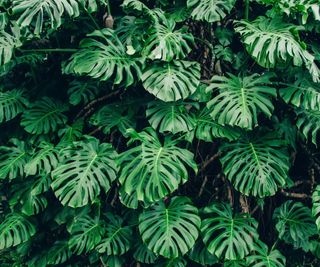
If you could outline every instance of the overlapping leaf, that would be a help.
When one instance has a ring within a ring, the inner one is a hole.
[[[276,96],[276,90],[270,86],[271,82],[270,79],[273,75],[266,75],[260,76],[257,74],[241,78],[229,73],[228,77],[216,76],[213,77],[207,91],[213,90],[218,91],[218,95],[208,102],[207,106],[211,111],[211,115],[214,120],[220,124],[224,125],[227,124],[233,126],[238,126],[247,129],[252,129],[258,125],[258,114],[261,112],[270,117],[274,108],[271,99]]]
[[[137,200],[147,202],[154,202],[162,198],[177,189],[179,185],[185,183],[188,179],[188,173],[187,166],[191,167],[194,171],[197,171],[197,167],[193,159],[193,155],[190,151],[178,147],[179,140],[170,138],[170,136],[166,137],[163,144],[159,140],[156,133],[151,128],[147,128],[144,132],[138,133],[133,130],[128,132],[131,136],[131,141],[138,141],[138,145],[122,153],[119,160],[121,167],[121,172],[119,180],[123,186],[126,193],[130,195],[134,193],[137,194]]]
[[[199,234],[198,231],[201,223],[197,208],[193,206],[191,201],[185,197],[176,197],[171,199],[170,204],[167,206],[161,201],[155,204],[145,211],[139,216],[139,229],[142,239],[147,245],[147,247],[155,253],[163,256],[167,258],[174,258],[187,253],[190,248],[194,245]]]
[[[175,101],[186,98],[195,92],[200,82],[200,67],[198,63],[187,61],[175,61],[171,63],[161,63],[155,64],[150,67],[143,73],[142,78],[143,85],[146,90],[161,100],[167,102],[171,101]]]
[[[80,44],[80,50],[71,56],[71,57],[64,69],[66,73],[70,74],[85,75],[104,81],[108,80],[112,78],[114,84],[119,84],[123,82],[127,87],[131,85],[135,82],[136,77],[141,78],[141,67],[142,59],[134,57],[128,55],[125,47],[113,31],[109,29],[104,29],[100,31],[96,31],[86,36],[90,37],[82,40]]]
[[[53,181],[51,186],[57,197],[63,205],[67,205],[75,208],[84,206],[94,201],[97,196],[99,195],[102,188],[106,193],[110,188],[112,182],[116,179],[117,167],[115,161],[116,153],[110,144],[104,143],[100,144],[98,140],[94,138],[89,138],[87,141],[77,142],[70,150],[65,158],[52,173]]]
[[[210,252],[220,258],[227,260],[233,260],[242,259],[249,254],[253,247],[254,243],[258,238],[257,228],[258,224],[255,220],[248,215],[244,214],[237,214],[233,215],[230,205],[214,203],[203,209],[202,213],[204,217],[201,228],[203,236],[203,240]]]
[[[259,135],[254,138],[245,139],[241,139],[237,142],[224,144],[222,151],[224,151],[224,155],[221,159],[223,170],[226,175],[227,179],[229,179],[237,190],[246,195],[251,195],[261,197],[269,196],[273,195],[277,192],[278,188],[284,186],[289,180],[288,176],[289,166],[289,155],[287,149],[282,141],[270,134],[258,137]]]

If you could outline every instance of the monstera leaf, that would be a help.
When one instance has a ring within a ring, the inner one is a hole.
[[[30,216],[38,214],[43,211],[47,207],[48,203],[47,199],[42,195],[34,195],[32,192],[32,190],[28,190],[26,194],[25,193],[21,201],[22,206],[20,211],[28,216]]]
[[[300,107],[307,110],[316,110],[320,111],[320,86],[318,83],[314,83],[309,80],[302,77],[300,77],[292,84],[288,84],[286,88],[282,88],[279,90],[281,98],[287,103],[289,103],[297,107]]]
[[[286,258],[277,250],[273,250],[269,251],[268,246],[261,242],[261,241],[257,241],[254,247],[254,253],[248,256],[246,260],[248,265],[246,266],[251,267],[261,266],[276,267],[285,267],[286,265]]]
[[[142,243],[138,244],[134,252],[133,257],[139,262],[147,264],[154,264],[157,258],[157,255],[150,250],[148,249],[147,245],[141,242]]]
[[[212,22],[216,22],[222,20],[232,9],[236,1],[234,0],[188,0],[187,2],[187,6],[194,9],[192,10],[191,16],[196,20],[206,21],[212,23]]]
[[[236,128],[231,127],[227,125],[222,125],[218,123],[214,120],[212,118],[210,115],[210,110],[206,108],[204,108],[198,115],[195,119],[196,126],[195,131],[195,136],[200,140],[202,140],[208,142],[212,142],[217,138],[224,138],[230,141],[233,141],[239,138],[241,134],[241,132]]]
[[[153,60],[156,59],[160,59],[166,61],[171,61],[174,59],[184,59],[188,55],[191,50],[190,44],[191,46],[194,41],[193,36],[187,32],[187,28],[183,27],[178,30],[175,30],[176,23],[172,20],[167,19],[165,23],[155,23],[153,27],[151,27],[149,33],[148,31],[149,36],[146,40],[145,47],[143,53],[149,58]]]
[[[9,147],[3,146],[0,147],[0,179],[4,179],[6,178],[13,179],[21,177],[25,176],[24,175],[24,167],[27,162],[29,155],[26,147],[25,142],[16,139],[12,139],[11,142],[14,145]]]
[[[163,256],[167,258],[174,258],[187,253],[190,248],[194,245],[199,233],[198,232],[201,223],[197,208],[194,207],[189,199],[185,197],[173,197],[167,207],[162,200],[140,214],[139,219],[139,229],[143,242],[148,245],[146,246],[155,253]]]
[[[116,103],[114,104],[106,105],[91,116],[90,122],[92,125],[100,127],[105,134],[110,134],[112,129],[117,128],[123,135],[130,128],[134,128],[136,124],[134,118],[136,113],[132,109],[124,108],[124,103]]]
[[[233,260],[242,259],[254,248],[254,243],[258,238],[257,228],[258,224],[255,220],[248,215],[244,214],[238,214],[234,215],[229,204],[214,203],[202,209],[203,218],[201,227],[201,231],[203,235],[203,240],[210,252],[220,258],[227,260]]]
[[[283,13],[289,16],[291,16],[295,18],[301,16],[302,22],[302,24],[306,24],[309,17],[311,13],[312,13],[315,19],[316,20],[320,20],[320,8],[319,3],[316,2],[318,1],[302,0],[260,0],[261,3],[266,3],[264,4],[272,5],[274,10],[278,12]]]
[[[241,139],[237,142],[225,144],[222,149],[224,155],[221,159],[223,170],[227,177],[232,183],[237,190],[246,195],[251,195],[261,197],[269,196],[273,195],[277,192],[278,188],[284,186],[289,180],[288,175],[289,167],[289,155],[283,141],[276,138],[270,134],[261,136],[257,135],[253,138],[249,138]]]
[[[187,150],[177,146],[179,139],[173,139],[169,136],[166,137],[163,144],[159,140],[154,130],[148,127],[145,131],[138,133],[132,129],[127,133],[131,135],[131,142],[136,141],[141,144],[124,152],[120,156],[119,161],[121,168],[121,172],[119,180],[123,186],[126,193],[130,195],[136,192],[138,200],[149,202],[154,202],[162,198],[177,189],[180,184],[185,183],[188,179],[188,175],[187,166],[191,167],[196,173],[197,166],[193,159],[193,154]]]
[[[59,159],[59,151],[53,144],[46,142],[41,142],[37,148],[37,150],[32,156],[30,160],[24,167],[25,173],[28,175],[42,174],[42,173],[46,174],[50,174],[53,169],[55,169],[58,163]]]
[[[173,102],[168,103],[160,101],[154,101],[149,103],[146,111],[146,115],[149,119],[149,122],[154,129],[162,133],[165,132],[170,132],[174,134],[182,132],[184,133],[189,132],[195,127],[195,119],[191,109],[198,109],[199,107],[198,103],[188,102]]]
[[[77,142],[70,148],[65,158],[52,173],[53,181],[51,186],[56,196],[61,202],[63,205],[67,205],[74,208],[84,206],[94,201],[96,197],[100,194],[101,188],[107,193],[110,188],[112,182],[116,179],[117,167],[115,163],[116,152],[115,152],[110,144],[104,143],[100,144],[98,140],[94,138],[89,138],[85,141]]]
[[[0,227],[0,250],[16,246],[20,244],[29,240],[36,232],[35,226],[24,216],[17,213],[11,213],[5,220],[1,222]]]
[[[200,65],[197,63],[186,61],[174,61],[171,63],[155,63],[144,72],[142,76],[143,87],[149,92],[161,100],[167,102],[171,101],[175,101],[186,98],[191,95],[195,92],[199,84],[200,80]]]
[[[272,97],[276,97],[276,90],[269,86],[271,83],[270,79],[273,75],[266,75],[260,76],[257,74],[241,78],[229,73],[228,77],[218,76],[213,77],[207,91],[213,90],[220,92],[213,99],[208,102],[207,106],[211,111],[211,116],[218,123],[222,125],[227,124],[233,126],[238,126],[247,129],[252,129],[258,125],[258,114],[262,111],[266,116],[271,117],[274,107],[271,101]]]
[[[130,249],[131,245],[132,235],[132,231],[130,227],[123,225],[123,219],[120,217],[110,213],[106,215],[108,220],[105,230],[105,233],[100,243],[97,247],[98,253],[104,253],[107,255],[121,255],[125,253]]]
[[[93,250],[100,241],[103,233],[103,229],[100,222],[98,217],[93,218],[88,215],[84,215],[86,216],[76,217],[68,230],[71,236],[68,243],[69,247],[71,251],[78,255],[89,252],[89,251]]]
[[[0,123],[8,121],[14,118],[22,112],[24,111],[28,102],[26,98],[26,93],[24,90],[16,89],[15,90],[9,91],[0,91]]]
[[[87,38],[81,41],[80,46],[80,50],[71,56],[71,57],[64,69],[67,74],[87,75],[91,77],[105,81],[113,78],[114,85],[124,82],[127,87],[133,84],[136,80],[133,76],[141,77],[141,67],[142,59],[130,56],[126,53],[126,49],[114,32],[109,29],[102,29],[104,30],[95,31],[87,36],[92,38]]]
[[[273,68],[288,62],[292,62],[296,66],[300,66],[305,65],[313,77],[313,81],[319,81],[320,72],[314,61],[314,56],[307,51],[304,44],[300,41],[297,32],[302,28],[292,24],[283,22],[280,16],[276,16],[272,19],[265,17],[259,17],[255,20],[250,22],[244,20],[236,22],[235,30],[240,34],[248,52],[261,66],[268,68]]]
[[[320,110],[314,110],[296,109],[296,112],[298,116],[296,123],[297,126],[305,137],[307,139],[309,139],[317,146],[319,142],[317,142],[317,137],[319,136],[320,130]]]
[[[316,218],[316,222],[315,220],[318,229],[320,232],[320,185],[318,185],[314,191],[312,197],[312,204],[313,202],[312,211],[312,215]]]
[[[292,245],[296,248],[302,248],[306,251],[310,250],[309,249],[309,244],[308,239],[312,236],[317,234],[316,225],[313,218],[312,219],[311,210],[300,202],[294,202],[290,200],[283,204],[274,211],[273,218],[276,223],[276,228],[279,234],[279,238],[283,240],[287,243]]]
[[[62,264],[68,260],[72,255],[72,254],[68,246],[68,242],[66,241],[56,241],[52,246],[47,253],[47,264],[54,265]]]
[[[70,83],[70,86],[68,90],[69,99],[69,103],[73,105],[77,105],[81,103],[82,101],[85,105],[86,104],[90,101],[94,100],[97,96],[99,91],[99,84],[96,82],[90,82],[88,81],[86,82],[78,80],[75,80]]]
[[[14,54],[14,49],[22,45],[19,39],[19,32],[14,29],[12,29],[13,33],[13,36],[2,29],[0,31],[0,66],[2,66],[10,62]]]
[[[188,257],[193,261],[203,266],[216,264],[218,261],[218,259],[208,251],[207,247],[205,246],[201,240],[198,240],[191,250],[188,253]]]
[[[17,0],[13,0],[11,8],[13,14],[19,14],[19,18],[17,22],[20,26],[25,27],[32,25],[34,26],[34,33],[37,34],[41,33],[43,30],[45,22],[48,21],[52,29],[57,29],[61,25],[62,21],[62,16],[66,14],[71,17],[75,17],[79,16],[79,10],[78,1],[74,0]]]
[[[30,108],[23,113],[22,117],[21,124],[28,133],[39,135],[40,134],[47,134],[52,131],[55,131],[59,125],[66,123],[67,118],[62,112],[66,111],[66,107],[58,102],[48,97],[45,97],[40,100],[35,102]]]

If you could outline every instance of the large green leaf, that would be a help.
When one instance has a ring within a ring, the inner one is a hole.
[[[283,240],[287,243],[294,246],[296,248],[302,248],[306,251],[309,250],[309,238],[317,234],[316,225],[314,220],[312,217],[311,210],[300,202],[296,202],[289,200],[283,204],[274,211],[273,218],[277,224],[275,226],[279,234],[279,238]]]
[[[46,134],[57,129],[59,125],[66,123],[67,117],[63,113],[66,109],[66,107],[58,102],[48,97],[45,97],[39,100],[32,104],[30,108],[25,111],[22,116],[21,124],[27,132],[38,135],[41,134]]]
[[[32,188],[28,190],[22,196],[21,194],[21,190],[18,194],[20,195],[21,199],[20,201],[22,206],[21,207],[21,212],[27,215],[28,216],[30,216],[38,214],[47,208],[48,202],[45,196],[38,194],[33,194]]]
[[[7,216],[5,220],[1,222],[0,227],[0,250],[16,246],[20,244],[29,240],[36,232],[35,226],[24,216],[17,213],[12,213]]]
[[[26,93],[24,90],[16,89],[15,90],[7,91],[0,91],[0,123],[3,122],[8,121],[14,118],[22,112],[24,111],[28,103],[28,101],[26,98]]]
[[[70,86],[68,90],[69,99],[69,103],[73,105],[77,105],[81,103],[82,101],[85,105],[86,104],[90,101],[94,100],[97,96],[99,91],[99,85],[97,82],[87,81],[75,80],[70,83]]]
[[[98,140],[94,138],[89,138],[85,141],[77,142],[65,154],[65,158],[52,173],[53,181],[51,186],[55,194],[62,204],[72,207],[82,207],[94,201],[100,194],[101,188],[107,193],[110,188],[112,182],[116,179],[117,167],[115,163],[116,152],[115,152],[110,144],[104,143],[100,144]]]
[[[301,16],[302,24],[306,24],[309,17],[311,13],[312,13],[315,19],[316,20],[320,21],[320,6],[318,2],[317,1],[309,0],[259,0],[259,2],[264,3],[270,5],[272,5],[274,11],[277,12],[283,13],[289,16],[296,18]]]
[[[186,98],[191,95],[195,92],[200,82],[200,66],[198,63],[187,61],[174,61],[170,63],[156,63],[146,69],[142,76],[143,87],[149,92],[161,100],[166,102],[171,101],[175,101]]]
[[[0,66],[2,66],[10,62],[14,54],[14,49],[17,47],[21,46],[21,41],[20,43],[19,36],[18,31],[17,31],[13,29],[12,30],[14,34],[12,35],[1,29],[0,32]]]
[[[191,49],[190,45],[193,44],[194,40],[193,36],[187,32],[187,28],[183,27],[177,30],[175,30],[176,23],[172,20],[167,19],[164,23],[155,23],[150,29],[148,33],[149,37],[146,39],[145,46],[143,53],[145,55],[149,58],[153,60],[158,59],[166,61],[171,61],[174,59],[183,59],[190,53]]]
[[[224,138],[230,141],[234,141],[240,137],[241,133],[237,128],[230,127],[229,125],[222,125],[216,122],[210,115],[210,110],[206,108],[205,108],[196,116],[195,121],[196,125],[195,132],[195,136],[199,139],[208,142],[212,142],[217,138]]]
[[[307,51],[304,44],[299,39],[297,32],[304,28],[282,21],[281,16],[276,16],[272,19],[262,16],[251,22],[243,20],[236,22],[236,26],[235,30],[240,34],[248,52],[261,66],[268,68],[272,68],[283,65],[284,63],[291,62],[296,66],[300,66],[304,65],[309,71],[312,76],[314,81],[320,81],[320,72],[314,61],[314,56]]]
[[[203,266],[216,264],[218,261],[217,257],[216,257],[208,251],[207,247],[203,244],[202,240],[198,240],[196,243],[188,253],[188,257],[193,261]]]
[[[148,104],[148,107],[146,111],[146,115],[149,120],[149,122],[153,128],[161,133],[170,132],[174,134],[182,132],[185,133],[189,132],[194,129],[195,125],[195,120],[194,115],[192,112],[192,108],[199,109],[199,104],[191,102],[170,102],[170,103],[159,101],[153,101]]]
[[[29,156],[25,143],[25,142],[16,139],[12,139],[11,142],[14,146],[1,146],[0,149],[0,179],[4,179],[6,178],[13,179],[17,178],[25,176],[24,175],[24,167],[28,160]]]
[[[46,263],[51,265],[55,265],[62,264],[68,260],[70,257],[71,259],[72,254],[68,246],[68,242],[66,241],[56,241],[49,250],[48,249]]]
[[[277,191],[279,187],[283,187],[289,180],[288,176],[289,166],[289,155],[284,142],[270,134],[259,136],[259,134],[251,138],[243,138],[238,141],[239,142],[227,143],[221,148],[224,154],[221,159],[223,170],[226,175],[227,179],[229,179],[237,190],[246,195],[251,195],[259,197],[262,197],[274,195]]]
[[[250,76],[242,77],[236,76],[232,74],[228,74],[228,77],[218,76],[213,77],[207,91],[213,90],[219,92],[213,99],[209,101],[207,105],[211,112],[211,116],[218,123],[223,125],[227,124],[233,126],[238,126],[247,129],[252,129],[258,125],[258,116],[260,112],[264,113],[266,116],[271,117],[274,107],[271,101],[272,97],[276,97],[276,90],[270,86],[271,82],[270,79],[273,75],[265,75],[259,76],[257,73]]]
[[[119,162],[121,166],[121,172],[119,180],[123,186],[126,193],[130,195],[136,192],[138,201],[153,202],[162,198],[177,189],[179,185],[185,183],[188,179],[188,171],[186,166],[190,167],[196,172],[197,166],[193,159],[193,154],[187,150],[177,146],[179,139],[173,139],[169,136],[166,137],[163,144],[159,140],[154,130],[148,127],[145,131],[138,133],[133,130],[127,131],[131,136],[131,142],[138,141],[140,144],[124,152],[120,155]]]
[[[95,126],[100,127],[105,134],[110,134],[111,130],[117,128],[123,135],[130,128],[135,128],[136,125],[135,120],[135,113],[130,107],[126,109],[124,103],[113,103],[115,104],[106,105],[102,107],[102,108],[92,115],[90,119],[90,123]]]
[[[216,22],[222,20],[232,9],[236,1],[234,0],[188,0],[187,2],[187,6],[194,9],[192,10],[191,16],[196,20],[211,22]]]
[[[233,214],[232,210],[229,204],[213,203],[202,210],[203,217],[201,229],[203,236],[203,240],[210,252],[220,258],[227,260],[233,260],[242,259],[254,248],[254,243],[258,238],[257,228],[259,224],[247,214]]]
[[[269,267],[285,267],[286,265],[286,259],[279,251],[274,249],[270,251],[267,245],[266,245],[260,241],[255,244],[253,253],[247,257],[246,262],[247,260],[248,267],[268,266]]]
[[[315,216],[315,222],[319,231],[320,231],[320,185],[318,185],[315,189],[312,196],[312,214],[314,218]]]
[[[107,216],[107,225],[105,229],[105,233],[100,243],[97,247],[98,252],[107,255],[121,255],[125,253],[129,250],[131,246],[132,236],[132,229],[128,226],[124,226],[123,219],[119,216],[108,213]]]
[[[87,36],[92,38],[83,39],[80,44],[80,50],[71,56],[71,57],[64,69],[66,73],[70,74],[72,73],[80,75],[85,75],[105,81],[112,78],[114,83],[117,84],[124,82],[127,87],[133,84],[136,80],[135,75],[139,78],[141,77],[141,67],[142,59],[130,56],[126,53],[126,49],[114,32],[109,29],[104,29],[99,31],[95,31]]]
[[[318,145],[317,138],[320,134],[320,110],[314,110],[296,109],[296,112],[298,116],[296,123],[297,126],[302,133],[305,137],[306,139],[310,139],[315,145]]]
[[[29,162],[24,166],[25,173],[28,175],[42,174],[43,175],[50,174],[53,169],[55,169],[58,163],[59,159],[59,151],[53,144],[46,142],[41,142],[34,153],[33,153],[31,158]]]
[[[168,258],[174,258],[187,253],[189,249],[193,247],[198,236],[198,231],[201,222],[197,208],[193,206],[191,201],[185,197],[175,197],[171,199],[170,203],[167,207],[162,200],[140,214],[139,219],[139,229],[142,239],[147,245],[149,249],[158,254]]]
[[[138,244],[134,252],[133,257],[139,262],[147,264],[154,264],[157,258],[157,255],[154,253],[149,249],[148,249],[147,245],[141,242],[142,243]]]
[[[100,222],[98,217],[93,218],[88,215],[76,217],[68,230],[71,236],[68,242],[68,245],[72,252],[78,255],[89,252],[89,251],[93,250],[100,241],[103,233],[103,229]]]
[[[303,77],[299,77],[293,84],[288,84],[287,87],[283,88],[279,90],[280,95],[286,103],[289,103],[295,106],[305,109],[317,110],[320,111],[320,84],[311,82],[310,80]]]
[[[34,28],[34,33],[37,34],[41,33],[43,30],[45,22],[49,22],[52,29],[57,29],[61,25],[62,21],[62,16],[66,14],[72,17],[79,16],[79,10],[78,1],[74,0],[13,0],[12,3],[11,10],[13,14],[20,14],[17,22],[20,26],[25,27],[32,25]]]

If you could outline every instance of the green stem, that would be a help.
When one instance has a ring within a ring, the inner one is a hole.
[[[46,53],[49,52],[64,52],[68,53],[72,52],[76,52],[79,50],[77,49],[60,48],[55,48],[57,49],[19,49],[20,52],[42,52]]]
[[[109,0],[106,0],[107,6],[108,17],[109,16],[111,16],[111,9],[110,5]]]
[[[245,0],[245,19],[248,20],[249,18],[249,4],[250,0]]]
[[[89,17],[97,29],[100,30],[100,27],[96,21],[93,17],[89,11],[88,13],[88,9],[87,11],[84,5],[84,4],[81,3],[83,9],[86,10]]]
[[[271,251],[273,251],[276,247],[280,239],[279,240],[279,235],[278,237],[271,248]]]

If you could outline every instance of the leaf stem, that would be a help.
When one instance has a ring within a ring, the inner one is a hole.
[[[19,49],[20,52],[45,52],[43,53],[52,52],[64,52],[68,53],[73,52],[77,52],[78,50],[79,49],[65,48],[56,48],[54,49]]]
[[[250,0],[244,0],[245,2],[245,19],[248,20],[249,18],[249,7],[250,3],[249,5]]]
[[[273,251],[276,247],[280,239],[279,240],[279,235],[271,248],[270,252],[271,251]]]
[[[109,0],[106,0],[107,6],[108,17],[109,16],[111,16],[111,9],[110,5]]]

